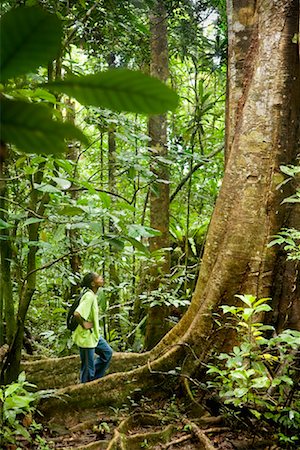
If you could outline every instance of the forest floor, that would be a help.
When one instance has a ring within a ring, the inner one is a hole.
[[[78,415],[75,411],[58,419],[54,417],[44,424],[43,432],[35,443],[30,443],[24,438],[19,441],[19,446],[8,446],[5,450],[17,450],[21,449],[40,450],[56,449],[65,450],[139,450],[143,449],[162,450],[252,450],[256,449],[269,450],[277,450],[281,449],[270,439],[270,435],[266,429],[264,435],[254,435],[253,429],[243,427],[234,429],[228,425],[222,416],[214,417],[208,414],[200,417],[192,413],[184,415],[173,403],[165,402],[165,403],[146,405],[143,409],[139,408],[132,414],[111,409],[104,411],[90,411],[83,422],[78,421]]]
[[[166,425],[157,426],[149,425],[139,425],[127,431],[127,446],[123,447],[130,450],[146,449],[159,450],[199,450],[203,449],[234,450],[238,449],[249,450],[259,449],[270,450],[278,450],[281,448],[272,443],[267,437],[264,438],[253,435],[250,430],[248,432],[239,430],[233,431],[222,425],[221,418],[218,425],[197,425],[197,419],[186,419],[184,422],[179,420],[173,423],[174,428],[171,436],[164,432]],[[97,422],[80,424],[73,427],[69,424],[60,428],[50,426],[45,437],[50,448],[63,450],[76,449],[95,449],[99,450],[119,448],[113,445],[112,440],[115,445],[117,441],[114,437],[118,428],[116,421],[102,415],[98,415]],[[197,431],[188,425],[189,422],[198,428],[198,431],[208,438],[211,446],[205,447],[197,435]],[[110,429],[106,431],[102,425],[104,421]]]

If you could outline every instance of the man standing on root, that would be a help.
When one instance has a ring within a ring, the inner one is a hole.
[[[104,283],[103,278],[95,272],[89,272],[83,278],[81,286],[87,290],[83,295],[77,308],[74,313],[74,316],[79,325],[73,333],[72,337],[75,344],[79,347],[81,363],[80,378],[80,382],[85,383],[103,377],[112,357],[112,350],[104,338],[100,336],[98,308],[97,298],[96,294],[98,290]],[[97,357],[95,361],[94,357],[96,352]]]

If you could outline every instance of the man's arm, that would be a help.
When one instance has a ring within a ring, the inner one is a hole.
[[[79,324],[85,329],[91,329],[93,326],[93,322],[86,321],[79,313],[80,312],[75,311],[74,314],[74,316],[78,324]]]

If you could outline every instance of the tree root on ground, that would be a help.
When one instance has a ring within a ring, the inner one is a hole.
[[[130,371],[114,373],[88,383],[69,386],[55,391],[55,397],[51,398],[42,399],[39,405],[39,408],[46,418],[52,416],[63,416],[69,411],[77,411],[82,416],[83,421],[88,410],[100,408],[104,406],[118,407],[124,405],[131,398],[144,395],[148,395],[151,391],[153,394],[164,381],[165,386],[171,386],[175,379],[172,369],[182,358],[182,348],[178,346],[171,349],[165,354],[156,360],[152,362],[150,368],[150,363]]]
[[[57,389],[64,388],[68,386],[78,384],[79,380],[80,360],[78,355],[74,355],[70,356],[57,358],[51,358],[35,360],[30,359],[22,362],[21,369],[25,371],[28,381],[34,384],[40,389]],[[109,373],[121,372],[126,372],[146,363],[148,357],[147,353],[140,354],[136,353],[127,353],[115,352],[112,359],[109,370]]]
[[[170,424],[161,429],[161,418],[155,415],[149,414],[136,414],[122,421],[118,428],[115,429],[113,438],[108,445],[107,450],[141,450],[141,444],[148,445],[150,446],[147,448],[153,448],[155,445],[168,442],[172,434],[175,430],[175,425]],[[134,432],[133,430],[142,427],[151,427],[152,431],[140,432]],[[153,431],[153,427],[159,427],[159,430]]]
[[[144,447],[156,450],[166,450],[174,446],[182,449],[181,444],[185,445],[189,442],[189,448],[193,448],[199,450],[211,450],[214,448],[209,440],[196,424],[187,420],[183,422],[177,420],[173,423],[163,423],[162,415],[145,413],[143,412],[125,418],[115,430],[113,436],[110,441],[99,440],[75,447],[64,447],[64,450],[99,450],[103,449],[112,450],[139,450]],[[189,425],[189,429],[184,430],[184,424]]]
[[[183,419],[183,423],[190,428],[190,429],[193,434],[198,440],[200,444],[199,450],[215,450],[215,448],[212,444],[210,440],[200,428],[193,422],[187,419]]]

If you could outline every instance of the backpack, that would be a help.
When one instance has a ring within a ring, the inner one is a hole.
[[[67,317],[67,329],[73,332],[74,331],[75,331],[78,325],[78,323],[75,317],[74,318],[74,313],[77,308],[79,305],[81,299],[86,292],[86,289],[84,289],[75,299],[73,303],[71,305],[68,310]]]

